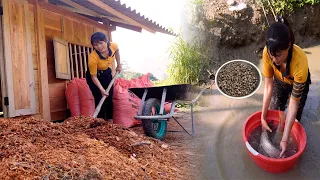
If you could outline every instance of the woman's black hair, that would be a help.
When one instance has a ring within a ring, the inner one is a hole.
[[[91,43],[93,47],[95,45],[93,44],[100,41],[104,41],[107,42],[108,52],[109,56],[112,56],[112,52],[110,48],[110,43],[108,38],[104,33],[100,32],[96,32],[92,34],[91,39]]]
[[[285,18],[281,15],[280,15],[278,16],[277,17],[277,22],[279,22],[284,24],[288,27],[290,35],[290,40],[293,45],[295,42],[295,37],[292,30],[290,25],[287,19]]]
[[[290,42],[292,47],[292,45],[290,36],[290,32],[289,29],[285,24],[278,22],[276,22],[270,26],[267,32],[267,36],[266,45],[268,49],[270,54],[273,56],[277,56],[277,55],[280,51],[288,49],[290,44]]]

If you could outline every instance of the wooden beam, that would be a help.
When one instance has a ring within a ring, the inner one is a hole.
[[[110,26],[109,30],[110,28],[110,32],[115,31],[116,31],[116,26]]]
[[[107,29],[110,34],[110,23],[109,19],[105,18],[103,18],[102,20],[103,24],[109,29]]]
[[[110,24],[114,26],[110,26],[112,27],[116,26],[132,30],[138,32],[142,33],[140,32],[142,32],[142,28],[140,27],[135,26],[121,23],[112,21],[110,21]]]
[[[121,19],[107,16],[97,17],[92,15],[84,14],[80,12],[76,12],[79,14],[95,21],[98,21],[103,22],[103,19],[108,19],[109,21],[122,23],[125,24],[131,25],[134,26],[128,22]],[[112,27],[111,25],[110,27]]]
[[[62,2],[76,9],[78,9],[86,13],[86,14],[90,14],[90,15],[98,17],[102,17],[102,15],[91,10],[81,5],[70,0],[59,0]]]
[[[110,24],[111,21],[107,18],[103,18],[102,20],[103,24],[107,26],[108,27],[109,37],[111,37],[111,32],[116,30],[116,26],[112,26],[111,22]]]
[[[56,6],[50,3],[43,3],[42,2],[41,7],[49,11],[57,13],[74,19],[85,24],[88,24],[92,26],[97,27],[101,29],[106,29],[104,25],[99,23],[98,22],[81,15],[75,13],[65,9],[61,7]]]
[[[61,7],[73,12],[77,13],[83,16],[87,17],[96,21],[102,21],[103,18],[106,18],[113,21],[113,22],[117,22],[130,25],[133,25],[128,22],[119,18],[112,17],[99,14],[80,5],[72,1],[69,3],[70,0],[60,0],[63,2],[73,7],[67,7],[62,5],[58,5],[56,6]],[[74,5],[75,4],[77,5]],[[73,5],[75,6],[72,6]]]
[[[131,18],[114,9],[108,5],[106,4],[101,1],[95,0],[87,0],[91,3],[100,8],[106,12],[110,13],[126,21],[127,21],[136,26],[138,26],[152,33],[155,33],[156,31],[146,26],[145,26]]]
[[[35,6],[36,4],[36,0],[27,0],[29,4],[31,4]]]
[[[38,0],[38,2],[39,4],[48,3],[48,0]]]
[[[106,17],[101,18],[99,17],[92,16],[84,14],[81,14],[81,15],[93,20],[101,22],[103,22],[103,24],[105,24],[104,21],[104,19],[108,19],[109,21],[112,19],[110,19]],[[109,23],[110,24],[106,27],[110,30],[108,31],[114,31],[116,30],[116,26],[111,26],[109,25],[113,25]],[[114,21],[112,20],[112,22],[124,22],[122,23],[125,24],[131,25],[131,24],[122,20],[120,21],[118,20]],[[115,18],[111,18],[113,19]]]
[[[42,11],[43,11],[39,4],[39,0],[36,1],[35,12],[35,25],[37,34],[36,38],[37,42],[38,66],[39,90],[40,94],[39,98],[40,106],[40,112],[43,119],[51,121],[50,108],[49,90],[48,79],[48,70],[47,63],[46,48],[45,31]]]

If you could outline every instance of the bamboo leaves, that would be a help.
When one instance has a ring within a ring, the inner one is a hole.
[[[276,14],[287,12],[291,12],[296,8],[302,7],[306,5],[312,5],[319,4],[320,2],[320,0],[260,0],[260,3],[262,3],[264,7],[265,7],[270,10],[272,10],[272,6],[275,10]]]
[[[194,41],[190,42],[192,43],[187,42],[183,39],[181,35],[179,35],[173,44],[170,49],[170,57],[172,58],[172,62],[169,67],[168,69],[169,75],[169,83],[172,84],[185,84],[183,83],[193,84],[198,83],[200,75],[200,73],[205,65],[207,61],[204,57],[201,56],[201,53],[198,52],[202,50],[201,49],[200,46]]]

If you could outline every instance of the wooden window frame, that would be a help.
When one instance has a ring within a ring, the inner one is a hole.
[[[93,48],[91,47],[81,45],[70,43],[68,43],[68,48],[70,60],[70,63],[71,79],[76,78],[85,78],[86,76],[86,72],[88,68],[88,63],[89,55],[93,50]]]
[[[56,37],[54,37],[53,40],[54,49],[55,67],[56,78],[62,79],[69,80],[71,79],[70,66],[69,51],[68,46],[68,42],[60,38]],[[58,45],[63,45],[66,49],[66,55],[65,60],[67,64],[67,73],[65,73],[59,72],[59,61],[61,61],[61,59],[57,59],[60,57],[57,49]]]

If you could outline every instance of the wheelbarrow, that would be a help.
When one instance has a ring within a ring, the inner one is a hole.
[[[202,89],[196,96],[190,93],[196,88],[192,85],[186,84],[178,84],[180,85],[160,86],[156,87],[140,88],[130,88],[129,90],[140,98],[141,102],[135,119],[139,119],[142,120],[142,124],[144,131],[146,135],[154,138],[162,140],[165,136],[167,131],[167,123],[170,118],[173,118],[177,123],[184,131],[190,135],[194,136],[194,116],[193,111],[195,103],[196,103],[207,88]],[[192,131],[190,134],[183,126],[174,116],[175,104],[180,103],[189,104],[191,107],[191,123]],[[164,108],[166,102],[171,102],[171,106],[170,111],[168,114],[165,113]],[[180,131],[169,131],[172,132],[182,132]]]

